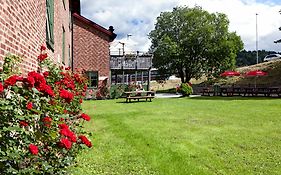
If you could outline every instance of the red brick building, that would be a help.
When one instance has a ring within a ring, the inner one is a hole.
[[[80,0],[22,0],[18,1],[4,0],[0,0],[0,67],[2,64],[5,56],[9,53],[18,55],[23,57],[21,68],[22,72],[26,73],[33,70],[37,70],[38,61],[37,57],[40,53],[40,46],[43,45],[47,46],[47,51],[50,58],[54,60],[58,65],[62,65],[66,67],[70,66],[73,68],[83,68],[88,72],[91,87],[96,87],[99,81],[109,77],[110,72],[109,61],[110,63],[109,44],[117,36],[113,32],[113,27],[109,30],[104,28],[97,24],[85,18],[80,15]]]
[[[114,40],[116,36],[113,32],[113,27],[110,27],[110,29],[106,29],[99,25],[82,16],[75,12],[73,15],[73,68],[81,68],[86,70],[90,80],[89,87],[93,88],[98,86],[98,82],[107,78],[110,79],[110,56],[109,43]]]
[[[70,10],[72,6],[77,0],[56,0],[54,4],[54,0],[21,0],[17,1],[7,0],[0,0],[0,62],[2,63],[5,56],[9,53],[23,56],[22,68],[22,72],[25,73],[28,71],[37,69],[37,56],[40,51],[39,49],[41,45],[48,45],[48,54],[56,63],[63,65],[68,66],[72,57],[72,23]]]

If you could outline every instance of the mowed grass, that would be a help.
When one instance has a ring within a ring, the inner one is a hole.
[[[83,110],[93,118],[85,127],[94,134],[91,138],[93,144],[93,148],[85,150],[78,158],[79,165],[71,170],[72,174],[110,174],[131,175],[140,174],[180,175],[195,174],[281,174],[281,99],[270,98],[198,97],[194,98],[156,99],[150,102],[123,103],[125,99],[98,101],[85,101]]]

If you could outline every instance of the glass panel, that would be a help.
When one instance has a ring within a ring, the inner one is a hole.
[[[89,80],[89,87],[98,87],[98,72],[94,71],[89,72],[87,73]]]

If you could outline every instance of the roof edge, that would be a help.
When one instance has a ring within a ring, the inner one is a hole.
[[[80,21],[97,30],[109,36],[110,40],[111,43],[114,39],[115,39],[117,35],[111,31],[94,22],[76,13],[73,13],[73,17],[74,17]]]

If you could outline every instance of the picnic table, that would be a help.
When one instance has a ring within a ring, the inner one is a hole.
[[[155,91],[128,91],[130,92],[125,92],[126,96],[126,102],[129,102],[127,101],[131,102],[132,99],[135,100],[146,99],[146,101],[149,99],[151,103],[151,99],[155,97],[155,95],[154,97]]]

